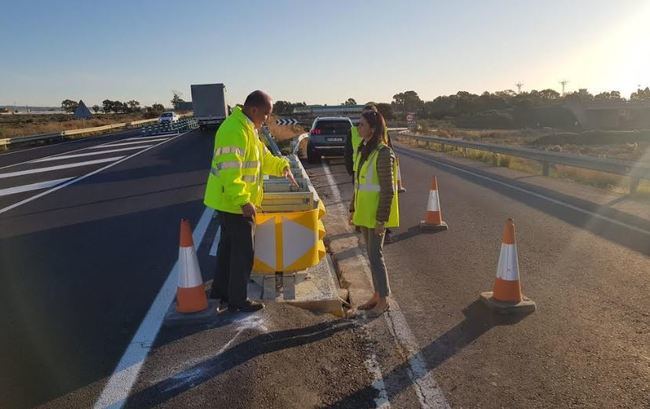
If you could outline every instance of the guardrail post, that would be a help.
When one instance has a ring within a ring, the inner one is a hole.
[[[550,166],[549,162],[547,161],[543,161],[542,164],[542,172],[543,176],[549,176]]]
[[[630,194],[634,194],[637,192],[640,181],[640,178],[638,177],[631,176],[630,183]]]

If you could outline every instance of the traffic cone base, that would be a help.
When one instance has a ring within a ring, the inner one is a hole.
[[[189,288],[185,288],[179,287],[177,290],[177,311],[183,313],[191,313],[201,311],[208,308],[208,302],[204,288],[201,284],[201,286]]]
[[[481,292],[480,297],[481,301],[491,310],[503,314],[530,313],[536,311],[536,303],[523,295],[521,301],[517,303],[499,301],[494,299],[493,292]]]
[[[448,230],[448,226],[447,223],[442,221],[438,224],[431,224],[429,223],[425,220],[421,220],[419,225],[422,230],[435,232],[436,231],[441,231]]]

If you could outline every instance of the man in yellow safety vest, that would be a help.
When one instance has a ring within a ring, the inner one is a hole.
[[[243,108],[235,107],[231,114],[220,126],[215,136],[214,151],[204,198],[205,205],[218,211],[218,219],[220,227],[220,239],[217,252],[217,266],[210,297],[221,299],[222,304],[227,302],[229,311],[253,312],[263,308],[264,304],[247,299],[247,287],[254,260],[254,241],[256,208],[260,206],[263,196],[263,175],[284,176],[294,184],[296,183],[287,159],[273,156],[258,136],[258,130],[267,119],[272,110],[272,101],[270,96],[261,91],[253,91],[246,99]]]

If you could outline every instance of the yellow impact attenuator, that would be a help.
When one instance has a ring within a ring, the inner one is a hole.
[[[258,213],[256,217],[255,252],[253,271],[260,273],[291,272],[299,271],[318,264],[325,255],[325,247],[322,240],[326,231],[320,219],[325,214],[324,207],[319,207],[310,211],[265,213]]]

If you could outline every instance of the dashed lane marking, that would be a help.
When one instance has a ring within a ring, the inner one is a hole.
[[[87,166],[97,164],[109,162],[115,162],[125,157],[123,156],[119,156],[115,157],[112,157],[94,160],[86,161],[54,166],[30,169],[20,171],[12,172],[0,173],[0,179],[19,176],[30,174],[40,173],[77,167]]]
[[[4,213],[25,204],[73,184],[121,163],[125,161],[171,141],[172,141],[190,132],[187,132],[165,140],[155,145],[150,146],[150,147],[139,151],[129,156],[124,157],[121,159],[89,173],[68,181],[60,185],[54,187],[46,191],[13,204],[0,209],[0,214]]]
[[[82,157],[93,156],[117,152],[122,152],[131,150],[144,149],[153,145],[145,145],[141,146],[138,146],[101,151],[97,151],[77,154],[53,156],[34,160],[27,163],[37,163],[49,161],[69,159]]]
[[[30,184],[12,187],[10,188],[0,189],[0,197],[4,196],[36,190],[39,190],[49,188],[65,182],[73,178],[74,177],[65,178],[47,181]]]

